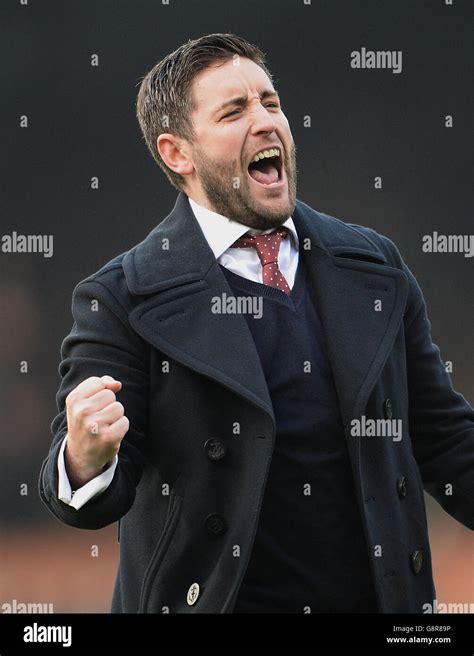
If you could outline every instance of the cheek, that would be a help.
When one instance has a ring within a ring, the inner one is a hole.
[[[236,131],[232,134],[222,135],[216,137],[216,144],[214,148],[214,152],[218,152],[216,159],[219,159],[224,165],[233,169],[240,168],[242,167],[242,146],[243,140],[241,134]]]
[[[242,141],[240,134],[237,130],[229,130],[217,132],[211,139],[207,140],[207,144],[205,152],[209,155],[213,155],[217,159],[224,161],[229,161],[230,158],[236,156],[236,154],[240,153]]]
[[[285,114],[281,113],[281,129],[292,138],[291,128],[290,127],[289,122]]]

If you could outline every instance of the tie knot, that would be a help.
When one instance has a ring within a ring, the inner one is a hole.
[[[287,237],[288,232],[285,227],[281,227],[269,233],[256,235],[247,234],[236,240],[232,246],[236,248],[244,248],[251,247],[255,248],[263,266],[278,261],[278,257],[281,241]]]

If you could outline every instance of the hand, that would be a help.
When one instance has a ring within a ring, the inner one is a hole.
[[[70,482],[73,487],[80,487],[100,473],[105,465],[115,457],[119,450],[122,440],[129,429],[129,420],[124,414],[124,406],[116,398],[115,393],[121,389],[122,383],[107,375],[100,377],[90,377],[79,384],[66,398],[68,436],[65,453],[65,462]]]

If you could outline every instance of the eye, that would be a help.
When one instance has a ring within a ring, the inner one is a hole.
[[[233,111],[232,112],[225,115],[224,118],[226,118],[230,116],[234,115],[240,111],[240,110],[237,109]]]
[[[240,113],[240,109],[237,109],[223,116],[225,117],[222,118],[227,118],[237,114]],[[270,102],[265,105],[267,107],[271,107],[278,108],[279,110],[280,106],[279,103],[274,102]]]

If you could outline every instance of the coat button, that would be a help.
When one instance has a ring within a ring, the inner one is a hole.
[[[225,457],[226,451],[225,444],[221,440],[217,439],[208,439],[204,445],[205,452],[208,458],[212,461],[218,461]]]
[[[187,594],[187,602],[189,605],[193,605],[196,601],[199,595],[200,588],[198,583],[193,583],[190,587]]]
[[[384,401],[384,414],[385,418],[389,420],[392,419],[393,414],[392,409],[392,405],[391,400],[392,399],[388,398]]]
[[[221,514],[211,513],[206,519],[205,524],[206,528],[211,535],[217,536],[223,533],[227,530],[227,526],[225,520]]]
[[[422,563],[423,559],[422,552],[418,550],[417,550],[412,553],[411,558],[411,563],[412,569],[415,574],[417,574],[421,571]]]
[[[402,476],[397,480],[397,490],[399,498],[401,499],[405,497],[407,493],[407,482],[406,477]]]

